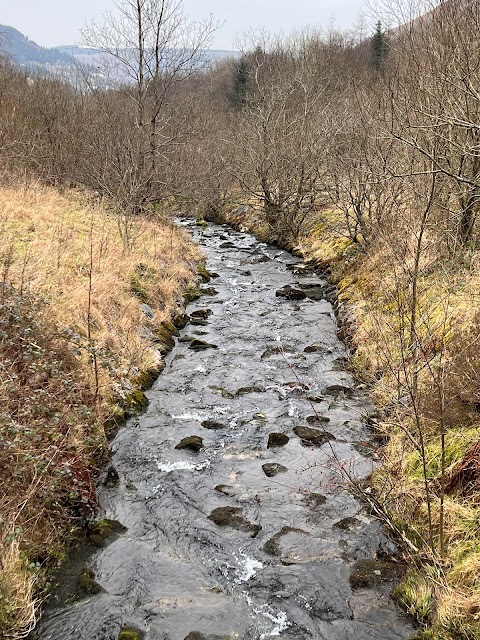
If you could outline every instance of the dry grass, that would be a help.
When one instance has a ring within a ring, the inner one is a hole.
[[[106,445],[103,424],[117,399],[132,392],[135,378],[143,371],[159,365],[159,354],[150,340],[181,306],[181,290],[195,280],[200,254],[184,234],[162,219],[137,219],[132,221],[129,247],[120,238],[116,218],[99,206],[91,206],[78,194],[63,196],[51,189],[39,187],[23,188],[0,188],[0,226],[2,241],[0,260],[0,637],[19,638],[27,631],[35,615],[34,593],[46,585],[49,567],[63,556],[64,545],[74,529],[95,512],[95,461]],[[146,302],[156,313],[150,320],[139,306]]]
[[[132,230],[133,243],[127,249],[119,236],[116,218],[100,207],[91,207],[75,195],[65,197],[50,189],[35,188],[26,190],[4,189],[0,191],[0,231],[2,235],[1,260],[4,266],[4,278],[20,290],[34,292],[46,300],[52,311],[52,316],[61,327],[69,328],[80,344],[88,337],[89,325],[96,349],[114,357],[109,366],[120,380],[154,364],[151,346],[140,335],[139,326],[147,324],[145,316],[139,308],[139,301],[148,303],[156,312],[153,328],[171,317],[180,302],[180,291],[191,279],[200,255],[184,236],[167,223],[144,219],[136,220]],[[103,393],[108,395],[111,376],[109,370],[101,382],[108,387]],[[90,252],[92,259],[90,322],[89,317]]]

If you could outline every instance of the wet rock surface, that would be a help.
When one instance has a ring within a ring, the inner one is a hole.
[[[198,436],[190,436],[182,439],[175,447],[175,449],[180,450],[185,449],[190,450],[195,452],[199,452],[203,447],[203,439]]]
[[[267,463],[261,466],[266,476],[270,478],[274,477],[279,474],[288,472],[288,470],[285,466],[277,463]]]
[[[267,448],[272,448],[285,446],[290,440],[287,434],[281,433],[271,432],[268,437]]]
[[[328,432],[313,428],[309,427],[302,426],[298,426],[293,429],[293,431],[300,439],[305,446],[312,446],[321,447],[328,442],[332,440],[335,440],[335,436]]]
[[[248,521],[243,515],[243,511],[241,508],[228,506],[229,507],[219,507],[212,512],[207,518],[219,526],[229,527],[250,533],[251,537],[255,537],[261,529],[262,527]]]
[[[360,417],[372,410],[347,371],[339,370],[338,359],[347,355],[338,338],[331,304],[321,296],[326,284],[313,269],[279,249],[256,242],[252,237],[218,226],[207,226],[204,235],[190,221],[183,221],[206,251],[208,272],[217,274],[214,293],[196,299],[176,326],[183,327],[190,317],[207,323],[185,327],[167,359],[164,371],[146,395],[149,403],[145,414],[132,418],[111,443],[113,474],[106,486],[99,486],[100,517],[122,527],[93,550],[86,562],[87,597],[72,605],[58,597],[35,632],[41,640],[223,640],[404,640],[414,632],[388,597],[399,573],[382,560],[382,550],[392,546],[379,524],[347,489],[338,472],[338,461],[348,465],[349,472],[363,478],[370,475],[374,461],[357,446],[373,439]],[[196,451],[175,448],[180,442],[200,432],[203,446]],[[271,433],[287,435],[285,446],[266,446]],[[312,418],[312,401],[318,416],[328,418],[328,440],[322,424]],[[266,465],[285,471],[269,478],[263,470]],[[317,443],[303,439],[311,432]]]
[[[281,297],[285,298],[289,300],[304,300],[307,296],[303,290],[287,285],[281,289],[277,290],[276,295],[277,297]]]

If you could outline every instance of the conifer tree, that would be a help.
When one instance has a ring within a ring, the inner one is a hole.
[[[233,70],[233,78],[232,87],[228,94],[230,105],[236,109],[241,109],[246,103],[248,90],[250,66],[243,56],[239,61],[236,62]]]
[[[371,39],[371,53],[370,62],[371,66],[376,72],[381,73],[384,69],[385,64],[389,49],[389,41],[388,36],[383,29],[381,21],[377,21],[375,32]]]

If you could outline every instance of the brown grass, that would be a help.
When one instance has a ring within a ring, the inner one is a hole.
[[[101,207],[90,205],[78,194],[63,196],[51,189],[40,187],[24,188],[0,188],[0,227],[2,239],[0,258],[0,637],[19,638],[25,634],[35,617],[35,595],[47,582],[48,568],[63,557],[65,544],[74,530],[95,513],[95,462],[106,446],[103,424],[116,401],[132,392],[135,380],[142,371],[158,366],[160,357],[150,338],[181,308],[181,289],[195,280],[200,254],[183,233],[161,218],[132,220],[130,242],[127,248],[119,234],[116,218]],[[143,302],[151,306],[155,314],[150,320],[139,307]]]

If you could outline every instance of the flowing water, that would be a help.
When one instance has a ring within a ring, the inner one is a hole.
[[[102,517],[118,521],[127,529],[87,559],[101,591],[78,602],[49,607],[36,634],[43,640],[116,640],[122,627],[136,628],[147,640],[295,639],[342,640],[401,640],[413,633],[410,625],[389,599],[391,564],[364,562],[384,556],[393,550],[380,525],[348,490],[340,466],[360,478],[372,469],[371,436],[364,421],[372,407],[344,368],[346,351],[336,336],[336,324],[332,306],[321,294],[326,283],[287,253],[259,242],[251,236],[212,224],[203,234],[185,219],[180,224],[191,230],[207,255],[207,268],[219,275],[204,287],[207,293],[187,309],[194,321],[183,330],[161,376],[149,393],[149,409],[121,430],[111,445],[112,464],[118,473],[118,482],[107,482],[99,490]],[[204,445],[199,451],[175,448],[185,437],[200,436]],[[374,579],[362,579],[366,566]]]

